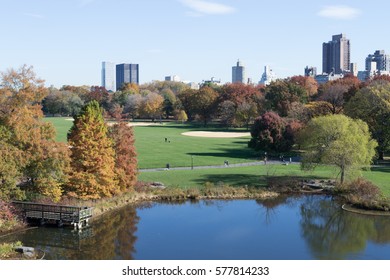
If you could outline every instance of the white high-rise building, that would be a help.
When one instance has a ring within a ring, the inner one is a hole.
[[[101,82],[101,85],[106,88],[107,91],[116,91],[116,64],[111,62],[102,62]]]
[[[264,69],[264,73],[263,73],[260,81],[259,82],[260,85],[264,85],[266,86],[270,84],[272,82],[277,80],[277,78],[275,74],[270,67],[271,66],[265,66]]]

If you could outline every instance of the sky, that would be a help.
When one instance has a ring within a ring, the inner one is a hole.
[[[0,72],[12,68],[16,69],[24,64],[32,65],[38,76],[46,81],[46,86],[79,85],[101,85],[101,62],[106,61],[118,63],[138,63],[140,68],[140,84],[162,79],[169,75],[177,75],[183,80],[197,82],[215,77],[223,82],[231,82],[232,68],[239,59],[246,68],[246,76],[256,82],[260,80],[265,65],[269,65],[279,78],[303,74],[305,66],[315,66],[320,73],[322,69],[322,43],[330,41],[332,35],[344,33],[351,42],[351,62],[357,62],[359,70],[364,70],[365,58],[376,50],[384,50],[390,53],[390,37],[387,30],[387,23],[390,1],[375,1],[305,0],[301,1],[279,0],[88,0],[0,0],[0,25],[1,29]]]

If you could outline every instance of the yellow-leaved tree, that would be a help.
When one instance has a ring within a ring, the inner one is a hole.
[[[25,193],[44,195],[56,201],[60,199],[63,185],[67,183],[69,163],[69,151],[66,145],[55,141],[55,129],[51,124],[43,121],[43,115],[40,104],[47,93],[43,80],[37,78],[32,68],[25,65],[16,70],[11,69],[1,74],[0,87],[0,163],[0,198],[6,199],[23,199]]]

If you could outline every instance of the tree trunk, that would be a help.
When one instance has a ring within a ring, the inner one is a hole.
[[[340,180],[342,185],[344,182],[345,172],[345,168],[343,165],[341,168],[341,179]]]
[[[379,150],[378,155],[379,153],[378,158],[380,160],[384,160],[384,151],[383,150]]]

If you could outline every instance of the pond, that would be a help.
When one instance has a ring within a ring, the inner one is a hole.
[[[25,245],[39,248],[45,251],[47,259],[132,259],[183,260],[202,259],[206,260],[219,259],[230,259],[235,260],[248,259],[291,260],[329,259],[363,259],[367,260],[390,259],[390,217],[375,217],[346,212],[340,209],[340,204],[331,197],[316,195],[293,197],[279,197],[275,199],[262,201],[252,200],[218,200],[188,201],[177,203],[152,202],[136,206],[128,206],[105,215],[80,233],[69,228],[52,228],[48,227],[33,229],[1,239],[0,242],[19,240]]]

